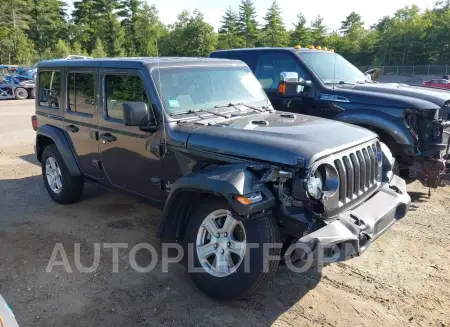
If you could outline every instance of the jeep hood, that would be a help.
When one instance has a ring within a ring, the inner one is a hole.
[[[374,133],[366,129],[340,122],[304,115],[278,112],[272,113],[266,113],[217,122],[217,120],[212,124],[205,120],[191,123],[197,127],[190,134],[187,141],[186,147],[191,150],[214,153],[243,158],[294,166],[298,164],[298,159],[302,158],[305,163],[305,167],[309,167],[313,162],[323,157],[346,149],[370,140],[377,137]]]
[[[390,83],[367,83],[365,84],[359,84],[350,86],[345,88],[348,93],[348,98],[350,102],[355,102],[372,104],[374,100],[372,97],[375,96],[379,99],[385,100],[386,104],[390,106],[401,107],[412,109],[437,109],[442,108],[447,101],[450,101],[450,91],[446,90],[435,89],[417,86],[411,86],[406,84]],[[352,95],[359,99],[356,101],[352,100]]]

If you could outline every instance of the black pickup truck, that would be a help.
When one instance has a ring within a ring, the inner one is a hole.
[[[405,179],[410,181],[418,179],[426,186],[435,188],[446,184],[450,177],[446,172],[446,149],[448,144],[444,140],[444,129],[450,126],[444,121],[450,119],[450,91],[400,84],[377,83],[372,81],[358,69],[341,56],[333,51],[296,47],[294,48],[263,48],[222,50],[211,53],[210,57],[242,60],[252,69],[276,109],[333,119],[365,127],[377,133],[382,141],[389,147],[397,160],[396,172]],[[330,134],[338,132],[330,130]]]

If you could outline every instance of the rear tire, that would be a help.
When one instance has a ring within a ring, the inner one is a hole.
[[[16,88],[14,92],[15,98],[15,99],[19,100],[23,100],[28,98],[28,91],[24,88]]]
[[[229,206],[227,202],[219,198],[211,197],[206,199],[207,203],[199,208],[190,218],[188,222],[184,240],[185,261],[188,265],[188,272],[198,288],[211,297],[221,300],[226,300],[237,298],[249,297],[263,287],[273,276],[278,268],[281,251],[281,244],[279,228],[275,220],[270,214],[259,218],[241,221],[234,219],[236,215]],[[202,248],[198,241],[203,239],[203,235],[210,236],[210,241],[205,244],[211,246],[212,253],[207,258],[198,253]],[[217,223],[219,238],[211,237],[207,223],[209,216]],[[234,221],[234,231],[227,236],[225,222],[231,217]],[[227,258],[222,262],[226,262],[226,269],[221,269],[217,262],[221,256]],[[265,248],[263,244],[278,244],[279,248]],[[233,251],[243,248],[244,255],[240,256]],[[275,260],[265,257],[264,252],[268,253],[271,257],[279,257]],[[258,248],[250,248],[249,244],[256,244]],[[189,271],[192,265],[198,271]],[[192,253],[189,253],[189,249],[193,249]],[[220,217],[221,213],[226,218]],[[221,220],[224,220],[221,228]],[[235,246],[238,242],[241,246]]]
[[[69,171],[57,148],[53,143],[44,148],[41,161],[42,173],[46,189],[52,199],[59,204],[69,204],[77,202],[81,199],[84,187],[84,180],[82,176],[72,176]]]
[[[34,88],[32,89],[31,89],[30,93],[30,97],[31,99],[35,99],[36,97],[36,89]]]

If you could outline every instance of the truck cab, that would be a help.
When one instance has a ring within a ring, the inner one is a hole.
[[[210,57],[242,60],[248,64],[258,79],[275,109],[338,120],[364,127],[377,133],[382,141],[387,144],[397,160],[396,171],[404,178],[410,181],[418,179],[426,186],[434,188],[446,184],[449,176],[446,172],[446,150],[448,144],[444,140],[444,136],[450,109],[450,92],[442,90],[398,84],[376,83],[344,58],[332,50],[319,47],[302,48],[298,46],[294,48],[264,48],[221,50],[211,53]]]

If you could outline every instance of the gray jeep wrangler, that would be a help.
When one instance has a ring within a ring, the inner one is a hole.
[[[406,215],[410,201],[404,181],[392,173],[394,160],[388,148],[369,130],[335,121],[298,114],[275,111],[250,69],[241,61],[201,58],[131,58],[127,59],[61,60],[40,62],[38,69],[38,93],[33,121],[36,131],[36,155],[42,166],[43,179],[50,198],[63,205],[81,200],[84,182],[89,181],[145,199],[163,210],[158,235],[163,241],[176,241],[183,245],[189,273],[199,288],[212,297],[224,299],[248,296],[260,289],[276,272],[282,254],[289,262],[293,257],[302,261],[311,256],[317,264],[336,262],[359,255],[397,220]]]

